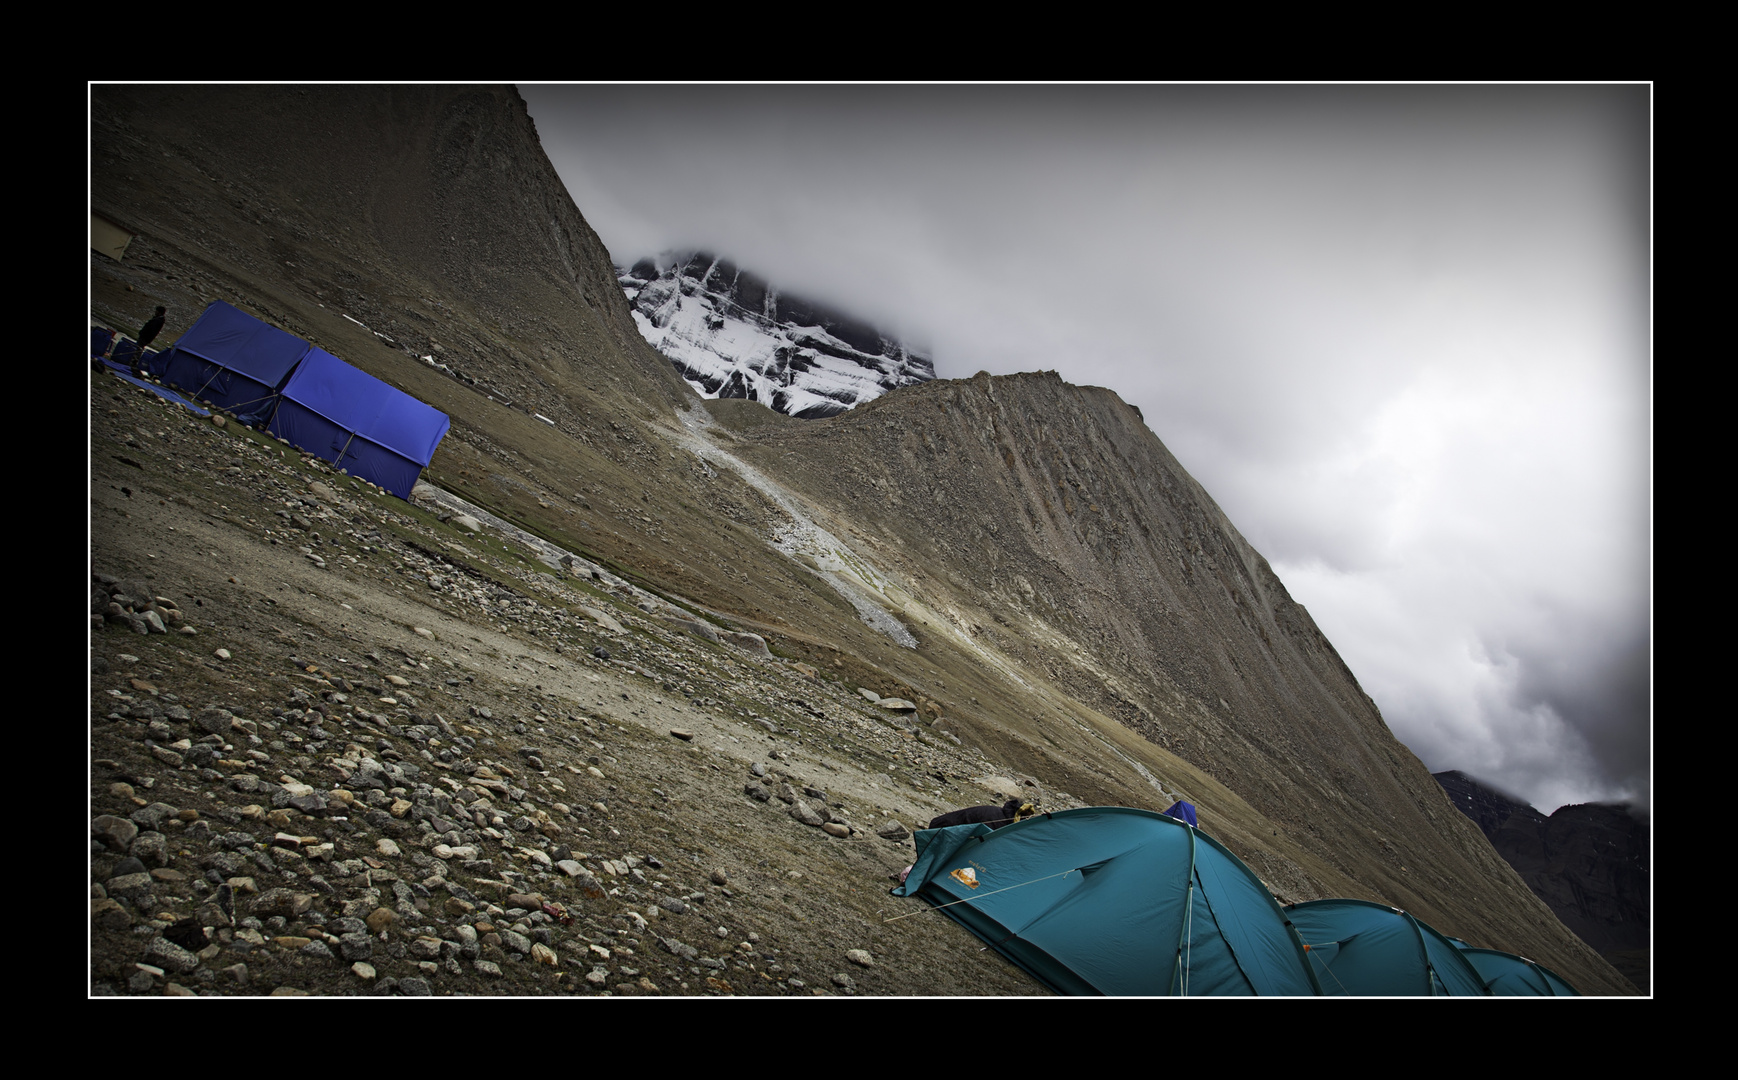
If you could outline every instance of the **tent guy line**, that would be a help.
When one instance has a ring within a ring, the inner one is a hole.
[[[884,924],[893,922],[929,911],[937,911],[960,904],[979,901],[988,897],[1053,878],[1064,877],[1081,869],[1075,868],[1063,872],[1033,879],[977,896],[970,897],[944,904],[933,906],[892,918],[884,920]]]

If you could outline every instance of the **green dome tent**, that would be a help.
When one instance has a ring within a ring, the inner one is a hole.
[[[1058,993],[1086,995],[1319,995],[1301,941],[1268,891],[1238,858],[1202,832],[1167,816],[1131,808],[1096,807],[1043,814],[997,830],[979,824],[917,832],[917,860],[896,895],[921,897]]]
[[[1336,996],[1488,995],[1484,979],[1455,945],[1433,928],[1400,909],[1360,900],[1328,899],[1292,905],[1284,909],[1309,949],[1311,967],[1325,994]]]

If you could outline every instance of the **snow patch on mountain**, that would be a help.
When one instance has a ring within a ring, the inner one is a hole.
[[[667,253],[655,259],[644,259],[617,275],[643,337],[666,357],[701,396],[746,398],[799,418],[816,419],[837,414],[898,387],[934,379],[933,361],[862,322],[780,292],[756,276],[708,253]]]

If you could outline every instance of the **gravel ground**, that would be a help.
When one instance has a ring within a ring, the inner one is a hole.
[[[873,706],[850,685],[683,630],[670,603],[610,577],[552,572],[520,545],[467,532],[231,423],[223,428],[104,374],[92,384],[92,573],[95,593],[142,581],[170,632],[138,634],[126,620],[93,617],[91,643],[92,993],[101,994],[1042,995],[1044,989],[942,917],[887,895],[889,876],[910,860],[910,840],[876,835],[891,820],[909,828],[950,807],[987,801],[1022,782],[976,752]],[[843,836],[793,818],[798,802]]]

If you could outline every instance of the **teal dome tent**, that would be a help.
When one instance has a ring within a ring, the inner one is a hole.
[[[1450,938],[1484,981],[1489,993],[1496,996],[1581,996],[1568,982],[1549,969],[1529,959],[1497,950],[1473,948],[1458,939]]]
[[[1238,858],[1202,832],[1171,817],[1131,808],[1097,807],[1043,814],[995,831],[981,824],[918,832],[917,860],[896,895],[921,897],[1058,993],[1089,995],[1314,995],[1321,993],[1296,932],[1263,884]]]
[[[1361,900],[1329,899],[1293,905],[1285,909],[1308,948],[1312,969],[1325,994],[1336,996],[1475,996],[1487,994],[1485,981],[1454,944],[1427,924],[1400,909]]]

